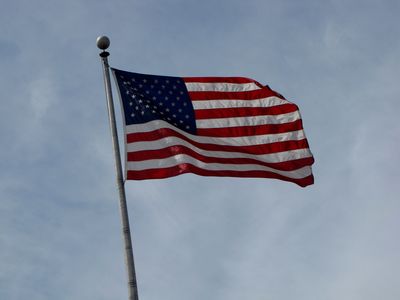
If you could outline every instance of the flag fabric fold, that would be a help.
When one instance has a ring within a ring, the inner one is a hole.
[[[125,165],[126,179],[131,180],[158,179],[189,173],[205,176],[251,177],[266,178],[273,178],[292,182],[304,187],[314,182],[311,166],[314,160],[305,135],[298,107],[276,92],[252,79],[241,77],[179,77],[148,75],[112,69],[120,97],[124,121],[126,160]]]

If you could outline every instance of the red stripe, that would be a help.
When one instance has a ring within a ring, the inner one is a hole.
[[[281,95],[275,92],[267,87],[263,87],[263,89],[250,91],[231,92],[209,91],[205,92],[201,91],[188,91],[189,95],[192,101],[218,100],[252,100],[270,97],[274,96],[279,98],[284,99]]]
[[[308,176],[304,178],[298,179],[294,179],[270,172],[264,171],[215,171],[205,170],[190,164],[181,164],[173,167],[158,169],[152,169],[136,171],[128,170],[127,173],[127,180],[134,180],[159,179],[171,177],[179,175],[186,173],[192,173],[203,176],[233,177],[244,177],[251,178],[249,177],[262,178],[271,178],[278,179],[295,183],[303,187],[310,185],[314,183],[313,175]]]
[[[292,171],[303,167],[307,165],[312,165],[315,160],[311,157],[304,158],[282,162],[274,162],[276,163],[262,161],[252,158],[229,158],[213,157],[207,156],[200,154],[193,150],[185,146],[181,145],[176,145],[161,149],[153,150],[148,150],[132,152],[127,152],[127,161],[139,161],[155,159],[163,159],[174,156],[180,154],[185,154],[205,163],[234,164],[254,164],[273,168],[277,170],[286,171]]]
[[[297,120],[289,123],[279,124],[275,124],[256,126],[248,126],[234,127],[224,128],[202,129],[197,129],[197,136],[222,137],[240,137],[261,135],[268,134],[276,134],[300,130],[302,129],[302,124],[301,120]],[[144,141],[151,141],[160,139],[160,137],[175,136],[180,137],[185,136],[172,129],[168,128],[162,128],[147,132],[143,132],[131,133],[127,134],[127,143],[130,143]]]
[[[173,130],[167,128],[163,128],[152,132],[127,134],[127,143],[131,143],[143,141],[153,141],[161,139],[167,137],[175,136],[201,149],[211,151],[241,152],[242,153],[255,154],[259,155],[300,149],[308,148],[308,144],[306,139],[277,142],[265,144],[252,145],[242,146],[220,145],[208,143],[200,143],[192,140],[186,136],[179,133]]]
[[[269,134],[275,134],[288,132],[295,131],[303,129],[302,122],[301,118],[293,122],[280,124],[273,124],[254,126],[224,127],[226,128],[197,128],[197,136],[222,137],[234,137],[249,136]]]
[[[195,110],[195,117],[197,120],[204,119],[225,118],[240,117],[254,116],[267,115],[276,115],[288,113],[293,112],[299,110],[295,104],[289,103],[287,104],[280,105],[269,107],[237,107],[217,109],[199,109]]]
[[[248,83],[255,83],[261,87],[263,85],[261,85],[256,81],[252,79],[244,77],[184,77],[183,80],[188,83],[198,82],[201,83],[235,83],[239,84]]]

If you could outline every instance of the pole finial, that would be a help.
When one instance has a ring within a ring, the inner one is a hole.
[[[97,47],[102,50],[104,51],[109,47],[110,43],[110,41],[108,37],[106,36],[99,36],[96,41]]]

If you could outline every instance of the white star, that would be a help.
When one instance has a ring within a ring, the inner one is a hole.
[[[168,84],[169,82],[168,78],[165,82]]]
[[[168,100],[168,96],[165,96],[165,100]]]
[[[143,82],[146,83],[148,81],[145,79],[143,79]]]
[[[188,119],[189,119],[189,115],[185,115],[185,118]]]
[[[129,102],[129,105],[132,106],[133,104],[133,102]]]
[[[131,117],[134,117],[136,115],[133,113],[132,112]]]
[[[174,108],[175,104],[174,101],[173,103],[172,101],[171,106],[173,106]]]
[[[165,111],[168,112],[170,111],[169,108],[166,108]]]

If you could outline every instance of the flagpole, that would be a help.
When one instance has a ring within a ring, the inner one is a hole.
[[[108,112],[109,122],[111,131],[117,178],[117,185],[119,193],[120,215],[121,213],[122,230],[125,248],[125,260],[128,276],[128,280],[129,300],[138,300],[138,294],[135,270],[131,237],[128,212],[127,207],[126,198],[120,153],[115,117],[115,113],[111,87],[109,66],[108,61],[109,52],[105,51],[109,46],[110,42],[107,36],[98,36],[96,43],[98,48],[102,50],[100,54],[102,64]]]

